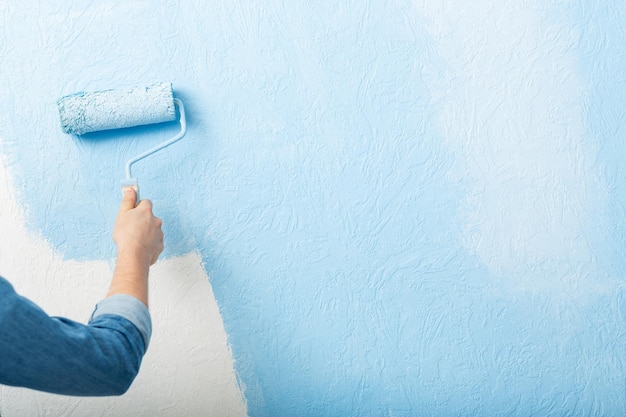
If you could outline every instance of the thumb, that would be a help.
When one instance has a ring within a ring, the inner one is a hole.
[[[136,191],[131,187],[126,187],[123,191],[123,195],[118,215],[122,214],[136,207]]]

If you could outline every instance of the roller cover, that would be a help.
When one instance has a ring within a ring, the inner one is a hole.
[[[131,127],[135,126],[172,121],[176,119],[176,110],[173,97],[172,83],[159,83],[146,87],[137,87],[129,89],[116,89],[86,93],[80,92],[65,96],[57,100],[61,123],[64,132],[70,134],[83,134],[97,131]]]

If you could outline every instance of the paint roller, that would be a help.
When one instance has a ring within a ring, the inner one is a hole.
[[[88,133],[106,130],[126,128],[144,125],[174,121],[179,117],[180,127],[179,133],[170,139],[130,159],[126,164],[126,179],[122,181],[122,187],[132,187],[139,193],[138,180],[132,177],[131,169],[133,164],[159,151],[181,139],[186,134],[186,123],[184,107],[182,101],[174,97],[171,83],[164,82],[145,87],[136,87],[128,89],[116,89],[86,93],[80,92],[58,98],[57,103],[63,131],[68,134],[82,135]]]

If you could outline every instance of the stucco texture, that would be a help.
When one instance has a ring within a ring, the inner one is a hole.
[[[49,307],[84,315],[106,281],[114,250],[108,233],[116,212],[125,160],[176,133],[176,123],[75,137],[61,133],[55,99],[69,93],[171,81],[188,112],[188,136],[133,168],[143,192],[164,222],[166,249],[155,269],[153,314],[163,336],[151,344],[152,358],[127,396],[102,403],[0,388],[1,415],[190,415],[309,416],[562,416],[569,415],[622,416],[626,413],[625,248],[624,104],[626,100],[625,5],[620,1],[565,0],[393,1],[282,2],[158,1],[38,2],[0,2],[0,151],[6,197],[0,201],[2,248],[0,272]],[[75,280],[50,265],[76,272],[98,269],[101,273]],[[32,247],[41,255],[22,268],[19,253]]]

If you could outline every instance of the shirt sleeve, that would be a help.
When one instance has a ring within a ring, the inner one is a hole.
[[[150,341],[152,329],[151,318],[147,307],[140,301],[136,298],[132,296],[124,294],[118,294],[106,298],[97,304],[90,320],[90,325],[97,323],[99,318],[103,316],[110,315],[120,316],[131,322],[138,330],[141,334],[146,351]]]
[[[89,396],[120,395],[128,389],[138,372],[150,338],[151,328],[150,317],[146,307],[138,300],[130,296],[111,296],[98,304],[87,326],[68,319],[48,316],[42,309],[27,299],[17,294],[9,282],[0,277],[0,384],[30,388],[59,394]]]

